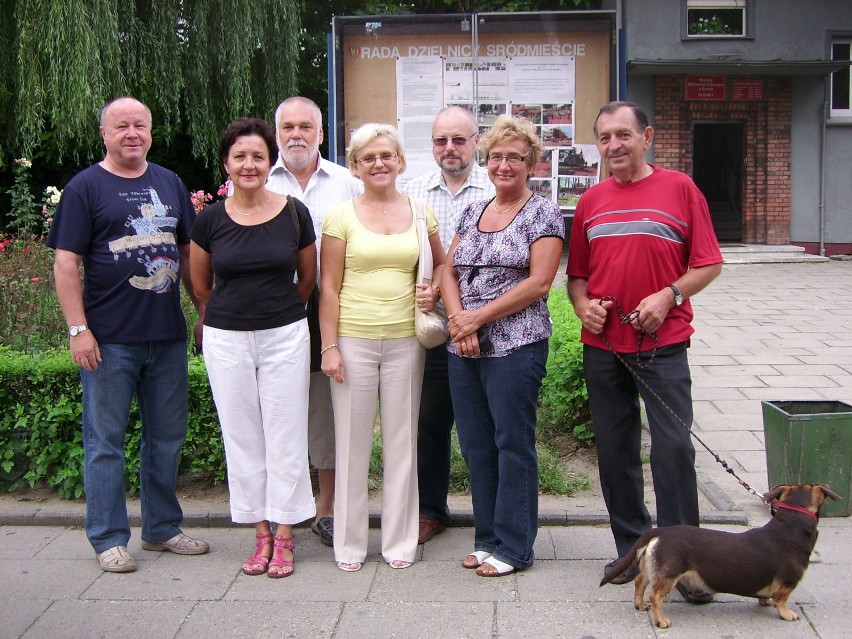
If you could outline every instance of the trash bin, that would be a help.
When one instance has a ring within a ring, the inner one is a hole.
[[[830,486],[833,491],[843,497],[843,501],[827,500],[821,510],[821,516],[839,517],[852,515],[852,405],[839,401],[810,401],[762,401],[768,479],[770,488],[778,484],[822,483]]]

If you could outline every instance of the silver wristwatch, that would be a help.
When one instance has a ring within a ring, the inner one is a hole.
[[[68,331],[69,336],[73,337],[89,329],[87,325],[78,325],[76,326],[69,326]]]
[[[672,284],[668,286],[672,291],[674,295],[674,301],[676,306],[678,307],[682,305],[684,301],[684,297],[676,286]]]

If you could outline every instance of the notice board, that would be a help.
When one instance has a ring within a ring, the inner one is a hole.
[[[572,210],[581,193],[599,180],[600,160],[594,145],[593,123],[601,105],[611,100],[614,93],[613,19],[608,12],[519,13],[517,14],[459,14],[436,16],[398,16],[335,18],[332,95],[334,102],[334,155],[345,162],[345,149],[352,131],[367,122],[392,123],[399,129],[406,153],[408,168],[401,181],[436,169],[431,148],[431,124],[435,114],[445,106],[458,105],[471,109],[481,133],[487,131],[497,116],[505,113],[525,117],[535,124],[546,151],[531,180],[532,189],[558,202],[563,209]]]

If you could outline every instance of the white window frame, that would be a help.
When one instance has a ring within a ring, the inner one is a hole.
[[[835,73],[845,73],[848,79],[848,94],[846,108],[834,108],[834,90],[835,74],[833,73],[831,77],[831,101],[830,118],[835,118],[852,119],[852,67],[848,67],[844,70]],[[832,60],[837,60],[842,59],[834,57],[834,45],[839,44],[846,44],[850,46],[849,58],[842,58],[846,60],[852,59],[852,36],[838,37],[832,39],[830,54]]]
[[[748,12],[749,0],[685,0],[684,15],[684,30],[683,34],[686,39],[738,39],[748,37],[749,33]],[[715,9],[727,11],[740,10],[742,15],[742,31],[738,33],[724,33],[720,34],[708,33],[690,33],[690,25],[695,21],[690,18],[690,13],[695,10],[710,11]]]

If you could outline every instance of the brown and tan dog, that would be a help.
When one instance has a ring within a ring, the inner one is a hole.
[[[646,587],[651,584],[650,605],[655,623],[661,628],[668,628],[672,622],[663,615],[663,602],[681,578],[687,578],[693,588],[701,588],[711,593],[722,592],[758,598],[760,605],[774,604],[780,617],[788,621],[798,620],[798,615],[787,607],[788,599],[806,571],[817,537],[819,510],[826,498],[842,499],[827,486],[818,484],[779,485],[764,495],[765,502],[772,502],[773,518],[764,526],[741,533],[732,533],[683,525],[655,528],[642,535],[627,554],[616,562],[601,582],[601,587],[639,561],[639,573],[635,580],[634,607],[643,612],[649,607],[643,598]]]

